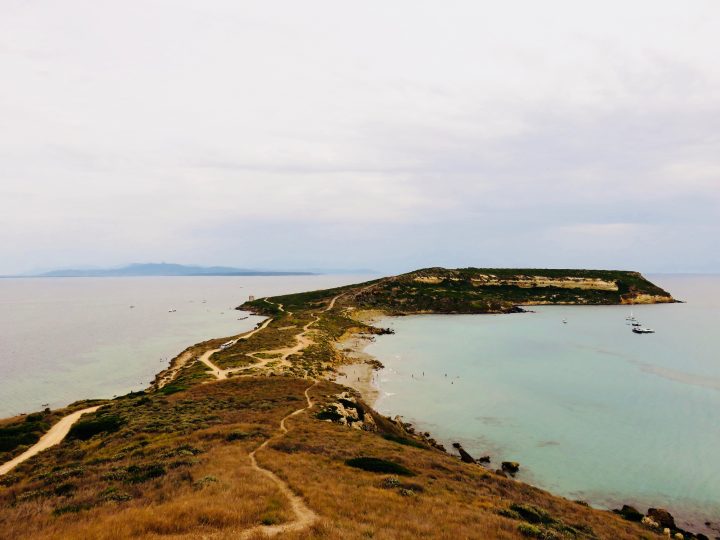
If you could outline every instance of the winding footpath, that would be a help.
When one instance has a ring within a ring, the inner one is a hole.
[[[217,348],[205,352],[204,354],[199,357],[199,360],[212,370],[214,376],[219,380],[226,379],[228,373],[233,370],[228,369],[223,370],[210,361],[211,356],[223,349]],[[239,341],[249,339],[251,336],[267,327],[274,318],[269,318],[264,321],[262,325],[255,329],[242,335],[234,340],[227,343],[231,346],[235,344]]]
[[[283,362],[287,363],[289,357],[301,351],[314,342],[307,336],[311,326],[318,322],[320,315],[313,315],[314,319],[306,324],[300,333],[296,336],[297,344],[293,347],[267,351],[255,351],[246,355],[254,357],[257,353],[261,352],[269,354],[276,353],[282,356],[276,357],[260,359],[258,363],[242,367],[222,369],[211,361],[211,356],[222,349],[219,348],[207,351],[198,359],[210,368],[214,376],[219,380],[226,379],[230,373],[236,373],[253,369],[261,368],[272,362]],[[265,328],[273,319],[269,318],[264,322],[262,326],[251,332],[242,336],[235,340],[229,343],[233,345],[238,341],[249,338],[255,333]],[[334,296],[322,312],[330,311],[334,306],[336,301],[341,295]],[[264,301],[277,306],[279,310],[292,316],[292,312],[286,311],[282,304],[272,302],[266,298]]]
[[[0,466],[0,475],[4,475],[21,463],[36,455],[42,451],[60,443],[68,433],[71,427],[83,414],[95,412],[100,406],[99,405],[74,412],[64,417],[54,425],[40,439],[37,443],[20,455]]]
[[[279,534],[302,530],[311,525],[318,519],[317,514],[305,504],[304,500],[291,489],[287,483],[270,470],[258,465],[256,458],[257,452],[263,449],[272,441],[279,439],[287,433],[286,420],[292,417],[312,408],[313,404],[308,392],[316,385],[316,381],[304,391],[307,406],[296,410],[286,416],[280,421],[279,434],[266,440],[258,447],[249,454],[251,467],[271,480],[288,500],[295,519],[287,523],[276,525],[266,525],[254,527],[241,533],[240,538],[247,538],[258,533],[263,533],[267,536],[275,536]]]

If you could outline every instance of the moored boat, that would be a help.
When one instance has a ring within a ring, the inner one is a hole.
[[[656,332],[652,329],[648,328],[639,326],[634,326],[631,331],[637,334],[649,334],[654,333]]]

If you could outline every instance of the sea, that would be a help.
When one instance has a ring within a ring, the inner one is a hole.
[[[190,345],[212,338],[234,335],[251,329],[263,318],[233,309],[252,296],[259,297],[321,289],[364,281],[372,277],[345,275],[319,275],[315,276],[285,276],[74,278],[0,278],[0,418],[39,410],[47,406],[55,409],[80,399],[107,398],[147,388],[157,372],[167,367],[171,359]]]
[[[400,415],[448,446],[457,441],[474,457],[491,456],[493,469],[506,459],[522,464],[517,478],[560,495],[589,502],[593,506],[610,509],[629,503],[644,512],[648,507],[668,508],[680,524],[713,537],[720,535],[720,275],[660,275],[648,277],[686,303],[630,306],[537,306],[533,313],[500,315],[427,315],[385,318],[377,324],[395,329],[395,335],[379,336],[366,350],[386,366],[374,376],[381,395],[375,406],[383,414]],[[656,333],[635,335],[627,319],[632,316]]]

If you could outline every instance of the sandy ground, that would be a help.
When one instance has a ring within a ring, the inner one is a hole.
[[[352,363],[338,367],[338,375],[334,382],[348,386],[358,391],[362,395],[363,399],[368,405],[373,406],[381,394],[373,382],[378,373],[368,361],[375,359],[363,350],[370,342],[369,338],[362,336],[355,335],[338,343],[337,347],[345,353]]]

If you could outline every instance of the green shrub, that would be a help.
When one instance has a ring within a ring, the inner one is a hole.
[[[77,513],[81,511],[90,509],[92,505],[86,504],[74,504],[60,507],[54,509],[52,513],[55,516],[57,516],[68,513]]]
[[[497,511],[497,514],[510,519],[514,519],[518,520],[522,518],[521,517],[520,514],[513,510],[512,510],[505,508],[501,508],[501,509]]]
[[[389,474],[395,474],[405,476],[415,476],[415,473],[402,465],[391,461],[373,457],[358,457],[350,459],[345,462],[348,466],[371,472],[375,472]]]
[[[402,445],[410,446],[423,449],[428,449],[428,447],[424,444],[419,441],[412,439],[389,433],[381,435],[383,438]]]
[[[545,524],[554,523],[555,521],[550,515],[549,513],[542,509],[529,504],[523,504],[515,503],[510,505],[510,509],[514,511],[518,514],[525,520],[531,523],[536,523]]]
[[[169,395],[186,390],[187,386],[180,384],[168,384],[158,391],[164,395]]]
[[[127,467],[127,474],[125,481],[132,484],[142,483],[151,479],[160,477],[166,474],[165,468],[162,464],[156,463],[143,466],[138,466],[134,465]]]
[[[129,494],[115,487],[109,487],[100,493],[101,500],[108,501],[112,501],[121,502],[129,500],[132,498]]]
[[[82,440],[87,440],[97,434],[105,432],[109,433],[117,431],[124,422],[119,416],[109,414],[76,422],[71,428],[67,437]]]
[[[525,523],[521,523],[523,524],[518,525],[518,530],[522,535],[533,538],[543,538],[543,531],[539,527]]]

